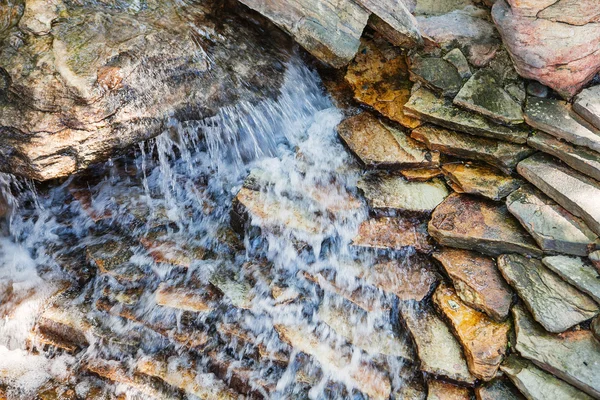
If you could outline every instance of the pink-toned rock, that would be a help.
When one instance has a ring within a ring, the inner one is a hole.
[[[513,59],[517,72],[525,78],[536,80],[554,89],[566,98],[573,97],[600,69],[600,24],[594,22],[598,20],[598,2],[594,0],[562,0],[557,2],[553,0],[509,0],[510,5],[504,0],[498,0],[493,6],[492,15],[504,42]]]

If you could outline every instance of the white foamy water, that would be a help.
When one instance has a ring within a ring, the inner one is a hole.
[[[375,310],[367,314],[337,295],[315,286],[306,276],[334,274],[336,285],[351,292],[359,288],[357,276],[348,265],[354,262],[372,263],[371,255],[357,254],[348,246],[368,212],[355,190],[360,171],[337,138],[335,128],[344,116],[323,92],[317,75],[295,58],[289,63],[280,96],[255,104],[240,103],[222,109],[216,116],[199,121],[171,121],[166,133],[138,147],[135,157],[113,160],[80,177],[71,178],[59,186],[34,191],[21,186],[17,200],[19,205],[10,219],[10,229],[0,241],[0,284],[5,294],[11,290],[8,303],[0,305],[0,378],[12,364],[19,373],[5,382],[16,398],[52,381],[64,382],[69,374],[69,383],[85,394],[89,383],[78,378],[85,363],[96,359],[119,360],[133,372],[142,357],[159,358],[169,354],[169,372],[182,366],[197,373],[196,384],[205,385],[218,360],[226,360],[231,371],[215,379],[226,382],[241,367],[249,371],[251,389],[267,398],[358,398],[357,370],[377,364],[395,390],[403,384],[400,359],[393,354],[381,357],[364,350],[380,345],[368,341],[374,330],[394,330],[390,309],[393,299],[376,289],[370,298]],[[28,337],[40,313],[48,306],[49,298],[68,282],[73,289],[67,303],[92,322],[85,336],[88,345],[73,356],[55,353],[28,354]],[[196,313],[158,305],[156,292],[162,285],[184,287],[215,285],[224,293],[211,311]],[[243,233],[238,244],[230,227],[241,222],[231,206],[239,190],[246,191],[254,203],[251,221],[241,226]],[[189,338],[192,332],[208,334],[209,345],[202,351],[188,351],[180,345],[179,333]],[[274,327],[300,327],[308,344],[290,348]],[[332,329],[323,320],[329,306],[344,309],[350,329]],[[97,248],[106,253],[106,243],[112,243],[109,260],[103,267],[92,261]],[[135,397],[145,392],[134,385],[119,384],[110,389]],[[220,334],[229,324],[243,329],[253,340]],[[358,348],[348,344],[349,336],[365,342]],[[108,308],[98,307],[105,300],[111,302]],[[274,361],[279,354],[287,363]],[[252,355],[260,347],[262,357]],[[119,265],[109,264],[116,257]]]

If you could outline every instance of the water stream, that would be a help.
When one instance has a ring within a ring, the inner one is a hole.
[[[394,320],[394,299],[373,287],[360,295],[368,302],[368,313],[338,294],[365,290],[354,265],[373,263],[373,255],[357,251],[349,245],[361,221],[367,217],[367,208],[354,189],[361,171],[339,141],[334,129],[344,116],[324,92],[318,76],[295,57],[291,57],[279,97],[256,104],[238,103],[222,109],[216,116],[198,121],[171,121],[166,132],[136,148],[134,156],[115,159],[56,185],[40,187],[3,174],[1,190],[11,189],[15,207],[0,240],[0,288],[12,293],[0,307],[0,371],[12,378],[7,389],[10,398],[27,398],[50,382],[68,383],[81,398],[110,398],[119,394],[127,398],[144,398],[163,391],[146,384],[100,381],[88,369],[98,360],[117,360],[131,374],[145,371],[154,376],[159,361],[182,380],[186,371],[195,371],[195,383],[203,387],[231,387],[250,396],[269,398],[362,398],[356,375],[383,371],[395,391],[404,385],[404,362],[391,351],[386,355],[368,353],[373,331],[389,331],[391,343],[403,335]],[[30,333],[53,297],[86,330],[80,347],[70,352],[54,350]],[[318,356],[306,357],[307,349],[290,346],[283,338],[299,335]],[[387,255],[400,260],[410,260],[411,253]],[[362,339],[361,347],[348,344],[351,337]],[[338,319],[346,323],[345,328],[330,329]],[[248,222],[242,214],[250,208],[252,218]],[[206,310],[198,312],[198,303],[205,304]],[[366,380],[377,382],[377,373]],[[172,392],[173,399],[183,394]]]

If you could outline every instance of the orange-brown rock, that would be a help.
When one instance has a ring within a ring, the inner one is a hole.
[[[162,236],[160,232],[152,232],[141,238],[140,242],[157,263],[165,263],[187,268],[191,265],[194,260],[201,260],[205,258],[207,254],[206,248],[186,243],[181,244],[177,241],[170,239],[166,235]]]
[[[340,123],[337,130],[340,137],[350,150],[360,161],[363,165],[369,168],[379,168],[390,169],[423,167],[430,168],[439,166],[439,153],[435,151],[430,151],[423,145],[410,137],[400,130],[384,122],[367,111],[348,118]]]
[[[369,219],[363,222],[359,228],[358,235],[353,239],[352,244],[358,247],[393,250],[399,250],[411,246],[415,248],[418,252],[427,253],[433,249],[430,240],[425,223],[411,221],[410,219],[403,217],[383,217],[381,218]]]
[[[468,388],[459,386],[439,380],[434,380],[432,379],[427,381],[428,391],[427,400],[470,400],[472,397],[471,392]]]
[[[348,67],[346,79],[353,88],[357,100],[372,107],[383,115],[409,128],[416,128],[420,123],[418,119],[405,115],[403,108],[405,103],[409,100],[412,83],[409,79],[408,68],[405,55],[400,49],[391,46],[381,39],[371,40],[363,39],[358,52],[354,60]]]
[[[444,173],[438,168],[419,168],[415,169],[409,169],[400,171],[401,175],[405,178],[410,181],[426,181],[440,176]]]
[[[452,281],[457,294],[465,304],[485,313],[496,321],[504,321],[509,313],[512,300],[512,294],[510,288],[501,275],[493,259],[472,251],[448,248],[444,248],[432,254],[434,258],[439,261]]]
[[[428,225],[430,235],[441,244],[446,246],[478,251],[491,255],[497,255],[514,252],[529,255],[540,256],[542,253],[533,240],[525,231],[515,218],[509,213],[505,205],[498,204],[491,201],[468,195],[454,193],[449,196],[436,208]]]
[[[204,312],[213,310],[216,306],[215,302],[219,297],[217,291],[210,285],[205,285],[202,287],[189,287],[186,285],[172,285],[163,282],[158,287],[155,293],[155,298],[158,305],[194,312]]]
[[[484,314],[469,307],[460,300],[453,288],[443,284],[434,291],[433,301],[438,309],[450,323],[452,330],[464,349],[469,369],[473,375],[480,379],[488,381],[495,377],[507,348],[510,326],[509,322],[498,323],[493,321]]]
[[[483,196],[492,200],[499,201],[520,187],[523,181],[504,174],[495,168],[481,164],[467,163],[451,163],[443,165],[442,169],[447,178],[456,188],[455,190],[460,193],[466,193]]]

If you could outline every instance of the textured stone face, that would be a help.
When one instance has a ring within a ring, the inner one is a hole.
[[[427,253],[431,251],[432,247],[425,223],[414,222],[404,217],[383,217],[365,220],[359,227],[358,234],[352,241],[353,246],[378,249],[401,250],[409,246],[414,247],[418,252]]]
[[[509,287],[500,274],[493,259],[481,255],[477,252],[447,248],[434,252],[433,257],[440,262],[454,284],[457,294],[464,303],[476,309],[484,312],[496,321],[505,320],[509,313],[512,300],[512,294]]]
[[[435,210],[429,223],[429,232],[433,238],[443,245],[469,250],[479,251],[485,254],[496,255],[511,252],[533,255],[541,255],[541,252],[533,240],[523,229],[519,224],[508,212],[505,206],[499,205],[488,200],[479,199],[468,195],[462,195],[454,193],[449,196]]]
[[[543,265],[541,261],[513,254],[499,256],[498,261],[498,266],[503,276],[517,292],[519,296],[525,303],[535,319],[550,332],[563,332],[573,326],[591,318],[599,312],[598,305],[590,298],[573,287]]]
[[[565,97],[570,97],[577,93],[600,69],[600,25],[594,19],[597,13],[588,11],[597,8],[596,0],[570,1],[549,1],[537,0],[525,1],[509,0],[510,5],[504,0],[497,0],[493,6],[492,17],[513,60],[517,71],[524,78],[536,80],[556,90]],[[591,21],[585,18],[591,16]]]
[[[391,169],[420,167],[427,168],[439,166],[439,153],[431,151],[402,132],[381,121],[370,113],[365,112],[348,118],[338,126],[338,134],[351,151],[355,154],[364,165],[370,168],[382,168]]]
[[[385,36],[394,45],[406,48],[414,47],[422,43],[421,35],[416,20],[409,10],[404,0],[357,0],[364,8],[372,12],[370,23],[374,28]]]
[[[427,381],[428,390],[427,399],[430,400],[468,400],[472,398],[471,391],[467,388],[456,385],[442,381],[431,379]]]
[[[354,60],[348,67],[345,79],[353,89],[355,99],[372,107],[377,111],[388,118],[412,129],[421,123],[417,119],[406,115],[403,108],[410,97],[410,92],[412,84],[409,79],[408,68],[405,55],[400,49],[391,46],[383,40],[363,40],[358,53]]]
[[[594,86],[581,91],[574,100],[573,109],[586,120],[600,130],[600,86]]]
[[[434,303],[438,309],[450,323],[452,330],[464,349],[469,369],[475,377],[488,381],[495,377],[507,347],[508,341],[508,333],[510,329],[510,322],[494,322],[485,315],[469,307],[462,302],[451,287],[441,283],[436,290],[433,296]]]
[[[561,255],[559,256],[544,257],[543,261],[544,265],[559,275],[565,280],[583,292],[587,294],[598,303],[600,304],[600,273],[595,270],[593,266],[586,263],[580,258],[576,257],[570,257]]]
[[[516,349],[522,356],[531,360],[538,366],[595,398],[600,394],[600,383],[596,367],[600,362],[600,344],[589,330],[568,331],[558,336],[544,331],[542,327],[534,322],[523,308],[515,307],[513,313],[516,329]]]
[[[517,189],[523,182],[520,180],[504,174],[494,168],[484,165],[456,163],[451,163],[443,165],[442,169],[447,178],[455,190],[460,193],[465,193],[479,195],[495,201],[499,201]]]
[[[411,59],[410,66],[410,76],[413,81],[419,82],[434,91],[444,96],[453,97],[458,93],[462,85],[462,78],[454,65],[444,59],[436,57],[422,57],[418,55]]]
[[[523,396],[507,378],[497,378],[492,381],[481,386],[475,389],[476,395],[478,400],[525,400]]]
[[[589,229],[582,220],[574,216],[542,193],[528,184],[508,196],[507,201],[508,210],[518,219],[521,224],[532,236],[543,250],[549,252],[556,252],[582,256],[587,255],[590,249],[594,249],[599,245],[598,236]]]
[[[411,137],[426,144],[429,149],[438,151],[442,153],[472,160],[483,161],[497,167],[506,173],[510,174],[519,161],[532,154],[533,150],[527,146],[500,141],[492,139],[475,137],[454,131],[430,125],[424,125],[412,130]]]

